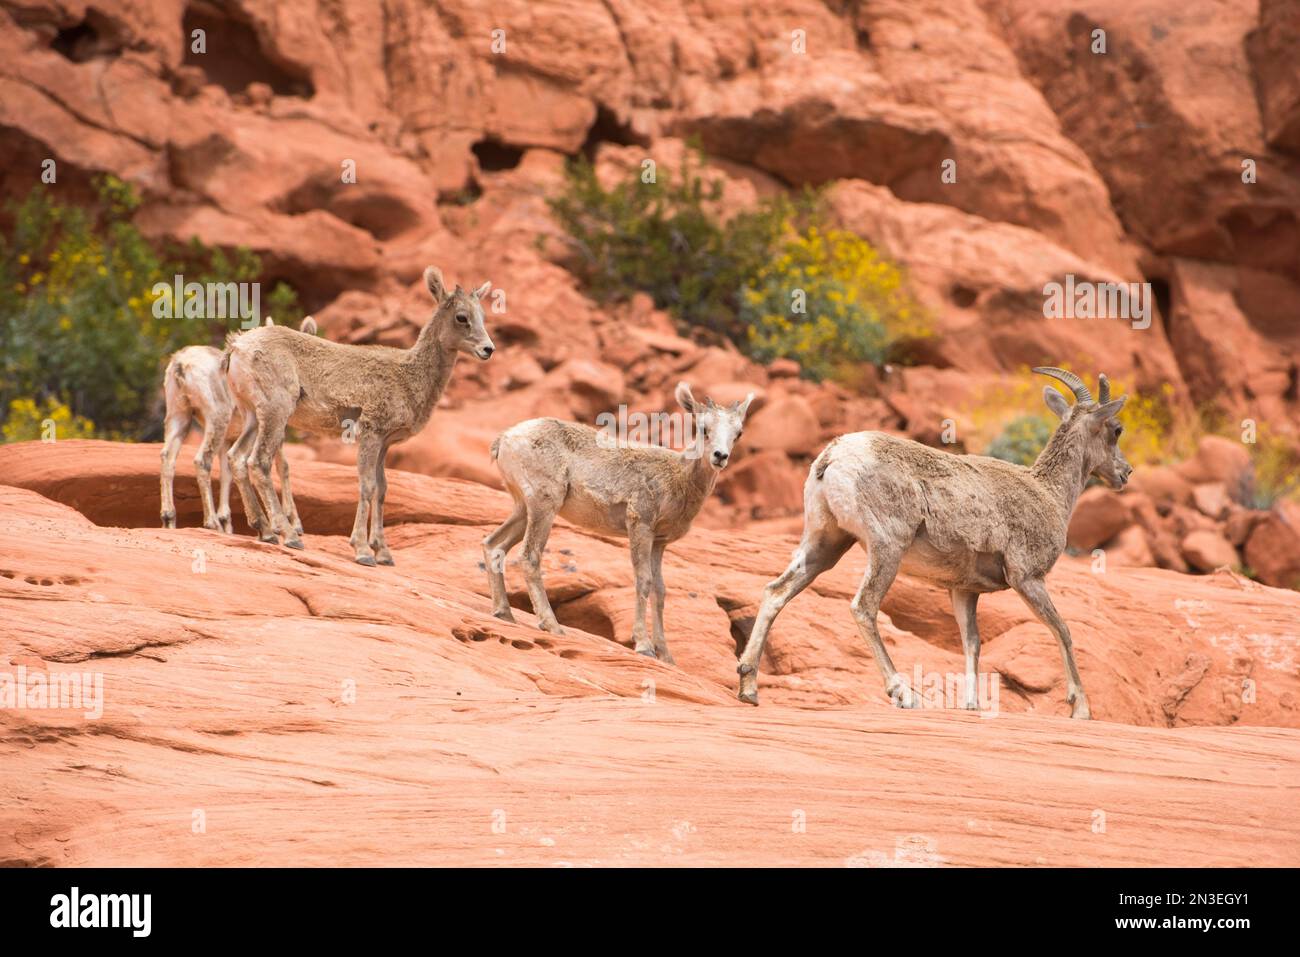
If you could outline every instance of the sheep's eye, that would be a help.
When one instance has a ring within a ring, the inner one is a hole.
[[[1114,432],[1114,436],[1117,438],[1122,434],[1123,430],[1123,425],[1116,425]]]
[[[467,315],[462,313],[456,315],[456,320],[458,323],[468,325],[469,319]]]
[[[742,430],[738,430],[736,434],[736,440],[739,440],[743,435],[743,428]]]
[[[702,426],[701,430],[703,437],[707,439],[709,436],[709,430],[707,426]]]

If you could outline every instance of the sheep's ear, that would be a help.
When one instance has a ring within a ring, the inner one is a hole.
[[[485,281],[481,286],[474,290],[473,295],[475,299],[481,299],[487,295],[491,288],[491,281]]]
[[[1097,408],[1093,414],[1105,420],[1114,417],[1122,408],[1127,400],[1127,395],[1125,395],[1101,405]]]
[[[742,418],[747,415],[747,412],[756,394],[752,391],[748,393],[745,399],[737,403],[737,410]]]
[[[698,412],[698,405],[687,382],[681,381],[676,388],[675,393],[676,400],[683,409],[690,413]]]
[[[1070,406],[1068,402],[1058,390],[1051,386],[1045,386],[1043,394],[1044,400],[1049,409],[1055,413],[1058,417],[1064,419],[1070,410]]]
[[[306,316],[300,325],[300,331],[309,335],[316,335],[318,328],[317,324],[312,316]]]
[[[446,293],[442,271],[433,265],[429,265],[425,270],[423,276],[425,284],[435,301],[441,302]]]

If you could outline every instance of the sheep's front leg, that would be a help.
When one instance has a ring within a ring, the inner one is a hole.
[[[837,529],[814,525],[814,518],[807,518],[804,536],[787,569],[765,587],[761,605],[738,665],[739,681],[738,698],[747,703],[758,705],[758,670],[767,638],[774,620],[787,603],[808,586],[819,574],[833,567],[853,543],[854,539]]]
[[[385,540],[383,512],[387,488],[385,469],[385,463],[387,444],[383,444],[379,452],[376,468],[376,479],[374,505],[370,525],[370,544],[375,553],[377,564],[390,566],[396,564]]]
[[[657,657],[656,648],[647,635],[645,624],[647,605],[654,586],[653,559],[654,542],[652,530],[629,516],[629,541],[634,572],[636,593],[636,609],[632,635],[636,652],[652,658]]]
[[[959,629],[964,649],[966,670],[964,696],[964,707],[969,710],[980,710],[977,679],[977,675],[980,646],[980,639],[977,623],[976,607],[979,593],[951,589],[950,594],[954,613]]]
[[[375,566],[377,562],[369,543],[368,529],[371,506],[376,490],[376,466],[382,447],[379,438],[363,427],[359,444],[357,462],[359,500],[353,528],[349,541],[354,549],[356,562],[366,566]]]
[[[662,561],[667,542],[655,541],[651,551],[651,562],[653,597],[653,629],[652,640],[656,657],[665,663],[675,665],[675,660],[667,648],[663,622],[663,614],[666,591],[662,573]]]
[[[1067,700],[1072,706],[1072,718],[1087,720],[1090,716],[1090,710],[1074,658],[1070,633],[1068,627],[1055,608],[1042,579],[1026,579],[1015,583],[1012,586],[1031,610],[1054,634],[1060,648],[1067,677]]]
[[[483,540],[484,567],[487,573],[493,606],[492,614],[496,617],[511,622],[515,620],[509,602],[504,573],[507,556],[510,549],[524,537],[527,520],[527,511],[522,497],[515,497],[513,512],[503,524]]]

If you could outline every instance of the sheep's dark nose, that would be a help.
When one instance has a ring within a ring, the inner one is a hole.
[[[725,465],[729,458],[729,453],[718,451],[714,451],[712,456],[713,464],[720,467]]]

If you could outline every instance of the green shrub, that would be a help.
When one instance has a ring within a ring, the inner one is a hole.
[[[988,446],[983,454],[1021,465],[1032,465],[1055,431],[1055,426],[1044,417],[1033,415],[1025,415],[1016,418],[1009,422],[1002,431]]]
[[[776,200],[721,224],[705,207],[721,198],[722,180],[715,178],[706,181],[689,155],[679,176],[659,171],[654,182],[646,183],[636,174],[607,190],[600,183],[590,162],[581,158],[568,166],[564,192],[548,201],[554,216],[569,235],[580,275],[596,298],[607,300],[624,298],[634,291],[644,291],[685,326],[706,329],[740,342],[744,335],[738,319],[739,295],[749,277],[756,273],[783,232],[790,203]]]
[[[146,241],[130,220],[138,202],[128,185],[110,176],[98,181],[100,201],[97,212],[64,205],[51,198],[50,188],[36,186],[24,201],[9,206],[14,222],[13,238],[0,240],[0,409],[12,410],[14,400],[28,400],[38,407],[53,401],[68,407],[74,419],[94,421],[96,433],[106,437],[143,438],[158,431],[158,390],[166,357],[185,344],[220,343],[228,326],[219,321],[155,316],[153,286],[159,282],[170,285],[177,273],[190,282],[250,282],[262,271],[257,257],[243,249],[229,255],[194,242],[162,254]],[[297,315],[296,294],[282,283],[267,299],[279,316]]]

